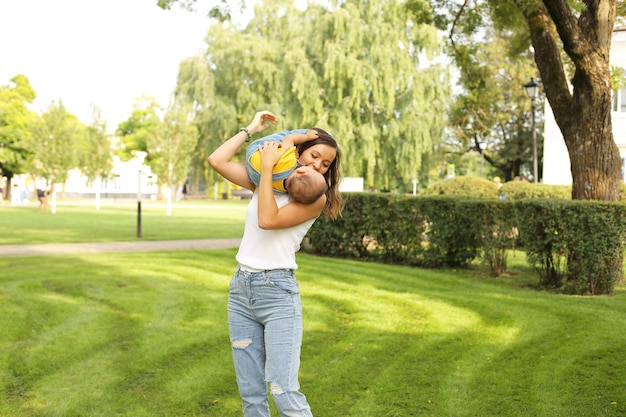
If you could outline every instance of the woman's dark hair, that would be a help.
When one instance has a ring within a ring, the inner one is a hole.
[[[324,176],[328,185],[328,188],[325,194],[327,198],[326,204],[323,210],[325,216],[335,219],[340,215],[343,208],[343,197],[339,191],[338,188],[342,178],[340,170],[341,158],[341,151],[339,145],[332,135],[324,130],[319,128],[311,128],[318,132],[318,138],[298,145],[297,149],[299,156],[307,149],[315,145],[326,145],[336,149],[336,156],[330,165]]]

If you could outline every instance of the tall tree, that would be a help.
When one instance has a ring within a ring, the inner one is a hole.
[[[162,110],[154,97],[142,96],[133,101],[133,110],[129,118],[119,124],[116,133],[120,140],[116,150],[119,157],[124,161],[131,159],[136,155],[136,152],[145,152],[147,161],[151,159],[148,146],[149,137],[155,134],[157,128],[160,123],[160,118],[159,114]]]
[[[80,142],[80,137],[85,127],[80,122],[76,116],[68,112],[62,102],[52,102],[48,109],[43,113],[38,121],[32,125],[31,130],[32,134],[29,147],[32,151],[32,158],[30,162],[29,172],[37,177],[46,179],[51,185],[59,183],[65,185],[69,171],[79,165],[79,147],[75,145]]]
[[[92,113],[92,123],[85,128],[81,136],[79,158],[79,168],[82,174],[85,175],[90,183],[97,179],[102,181],[107,179],[113,167],[113,150],[110,136],[106,132],[107,127],[106,122],[102,118],[100,109],[94,106]]]
[[[540,74],[544,91],[567,146],[570,158],[573,182],[572,196],[576,199],[618,200],[621,168],[619,152],[613,138],[611,116],[611,77],[609,63],[611,40],[618,9],[617,0],[432,0],[435,13],[434,20],[442,25],[461,24],[466,31],[480,31],[482,21],[477,10],[488,5],[493,20],[497,25],[513,29],[520,40],[529,39],[533,47],[535,61]],[[623,1],[620,7],[620,15],[624,12]],[[418,8],[423,18],[423,8]]]
[[[231,13],[234,2],[226,0],[213,0],[208,2],[203,2],[203,4],[208,4],[209,7],[208,11],[208,15],[221,21],[225,21],[231,19]],[[157,5],[163,9],[170,10],[173,6],[177,5],[187,10],[194,11],[197,0],[157,0]],[[245,7],[245,0],[240,0],[235,4],[241,12]]]
[[[184,60],[179,65],[177,84],[174,93],[175,104],[188,106],[195,116],[193,121],[198,136],[191,155],[189,177],[191,188],[194,192],[201,189],[207,181],[211,184],[217,181],[218,174],[213,170],[208,170],[207,158],[211,151],[219,145],[220,141],[215,140],[214,131],[221,121],[236,119],[236,114],[233,107],[226,115],[219,111],[219,107],[215,100],[215,83],[207,65],[202,55],[199,54]]]
[[[536,68],[527,49],[520,51],[510,47],[514,41],[509,30],[498,30],[490,25],[480,32],[479,37],[459,31],[450,35],[451,52],[459,64],[459,84],[461,88],[452,105],[450,117],[451,134],[448,147],[452,154],[462,155],[469,152],[475,155],[482,153],[485,162],[492,167],[493,173],[509,181],[516,176],[527,175],[533,173],[533,161],[530,101],[522,85],[536,75]],[[537,120],[542,121],[543,109],[538,105]],[[536,131],[541,139],[540,122]],[[539,161],[541,159],[541,146],[538,146]],[[490,20],[488,16],[483,15],[483,21]]]
[[[124,158],[131,158],[139,152],[145,152],[146,156],[144,161],[157,176],[158,184],[165,186],[168,191],[167,195],[171,197],[171,191],[175,185],[184,183],[190,167],[190,162],[195,150],[198,139],[197,128],[193,125],[194,115],[193,107],[188,103],[179,102],[171,104],[169,108],[164,112],[156,101],[149,97],[142,97],[134,102],[134,109],[129,119],[119,124],[117,132],[121,139],[118,154]]]
[[[545,1],[529,7],[517,0],[516,4],[522,12],[528,24],[531,38],[535,51],[535,58],[544,86],[545,92],[568,149],[571,165],[573,182],[572,193],[574,199],[619,200],[621,165],[619,151],[613,137],[611,117],[611,92],[609,59],[612,35],[616,14],[616,0],[600,0],[576,2],[577,9],[570,6],[567,1]],[[573,74],[568,74],[560,54],[560,44],[575,67]],[[570,91],[570,75],[572,87]]]
[[[149,164],[153,173],[157,174],[158,182],[166,187],[168,202],[176,185],[182,186],[188,175],[191,157],[197,143],[197,132],[193,123],[193,114],[188,107],[183,107],[172,105],[168,110],[152,135],[148,137],[147,144],[148,151],[151,158]]]
[[[27,104],[32,103],[37,95],[30,85],[28,78],[23,75],[17,75],[11,79],[9,84],[0,86],[0,174],[9,180],[7,189],[11,189],[10,184],[14,175],[26,172],[27,162],[30,154],[28,143],[30,132],[28,128],[37,117],[36,113],[29,110]]]
[[[294,128],[318,126],[330,130],[340,143],[348,161],[344,166],[345,175],[364,177],[367,185],[381,189],[404,190],[421,170],[422,159],[440,139],[445,119],[445,108],[449,91],[445,69],[429,60],[438,52],[437,32],[431,27],[407,23],[401,4],[395,1],[352,1],[330,9],[311,3],[305,11],[298,10],[292,1],[269,0],[256,6],[254,17],[245,29],[239,30],[231,25],[215,25],[210,28],[207,39],[206,64],[214,84],[214,97],[203,106],[218,111],[220,116],[239,116],[242,124],[259,108],[269,108],[279,115],[282,123],[276,128]],[[216,141],[230,136],[238,126],[229,121],[225,126],[216,120],[209,138]]]

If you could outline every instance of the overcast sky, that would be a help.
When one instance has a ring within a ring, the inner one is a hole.
[[[118,124],[130,115],[133,99],[145,94],[155,97],[161,105],[166,106],[175,86],[179,61],[194,55],[204,48],[204,38],[211,22],[205,13],[192,13],[179,9],[165,11],[156,6],[157,0],[0,0],[0,85],[7,85],[13,76],[20,74],[27,76],[38,97],[31,108],[41,114],[52,102],[61,100],[66,108],[87,125],[91,122],[92,104],[100,108],[104,119],[108,121],[108,132],[114,132]]]

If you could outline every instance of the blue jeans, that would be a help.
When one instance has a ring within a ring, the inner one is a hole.
[[[298,285],[292,270],[279,269],[260,272],[248,272],[238,268],[230,284],[228,307],[228,318],[234,365],[245,417],[270,417],[268,401],[268,387],[281,417],[312,417],[309,405],[304,395],[299,392],[300,385],[298,379],[302,338],[302,308]]]

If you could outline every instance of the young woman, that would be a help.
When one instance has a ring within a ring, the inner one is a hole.
[[[286,194],[275,194],[272,187],[272,169],[281,157],[277,142],[266,142],[261,149],[261,176],[258,188],[249,179],[245,165],[232,160],[239,149],[255,134],[261,132],[277,121],[276,116],[267,110],[256,114],[252,122],[214,151],[208,158],[210,165],[229,181],[255,191],[247,208],[244,234],[236,258],[238,265],[230,284],[228,307],[229,329],[236,375],[245,417],[269,417],[268,388],[282,417],[312,416],[306,397],[299,390],[298,376],[302,338],[302,309],[299,291],[294,271],[298,268],[295,255],[306,233],[320,214],[335,218],[341,213],[342,199],[338,189],[340,178],[340,149],[333,137],[325,132],[315,139],[298,146],[298,157],[304,171],[312,169],[322,174],[328,183],[328,191],[313,204],[294,203]]]

